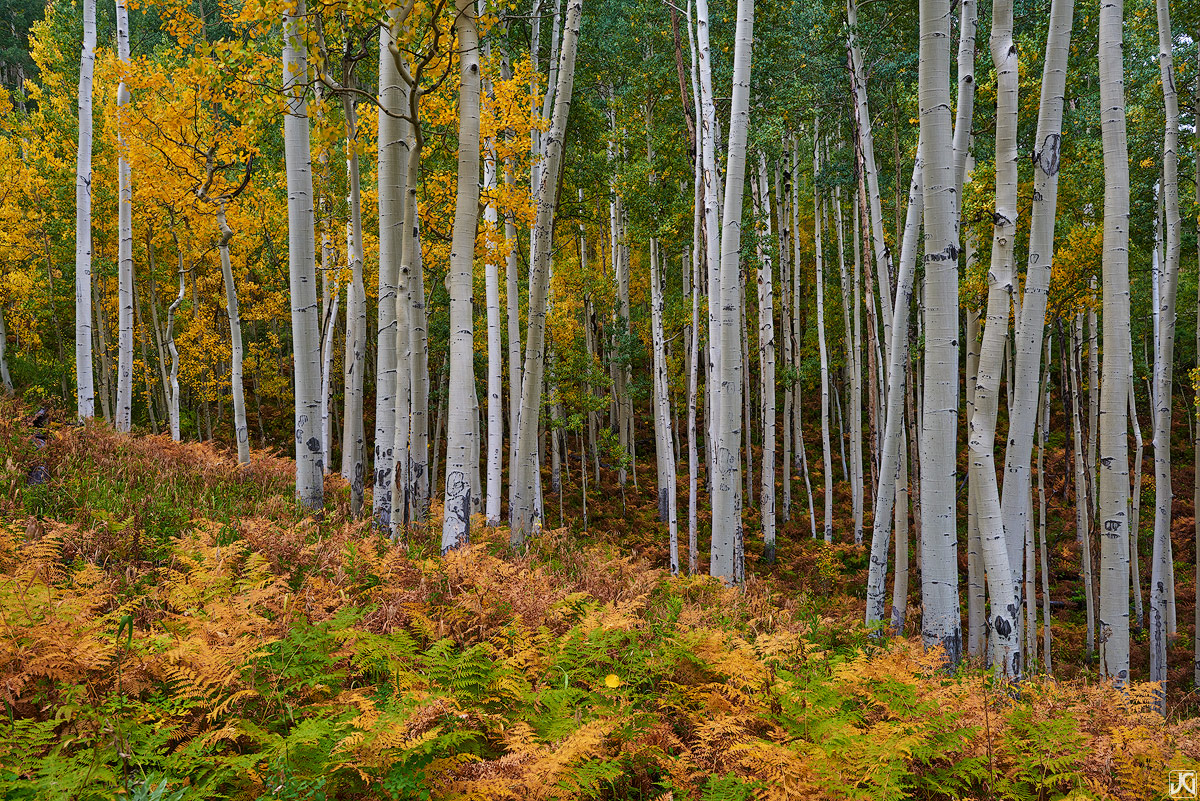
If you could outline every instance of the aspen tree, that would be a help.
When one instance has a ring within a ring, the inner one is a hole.
[[[962,648],[957,569],[957,535],[955,502],[958,390],[957,373],[958,351],[958,245],[949,89],[949,0],[920,0],[919,122],[921,146],[926,158],[922,171],[925,242],[925,357],[924,404],[921,432],[922,599],[923,603],[922,633],[926,644],[942,646],[950,665],[958,662]]]
[[[536,470],[537,462],[536,439],[540,414],[540,400],[543,377],[546,312],[549,285],[550,239],[558,196],[558,177],[562,162],[563,145],[572,97],[577,48],[583,0],[569,0],[561,50],[551,127],[548,133],[537,204],[535,260],[531,266],[527,339],[521,385],[521,402],[514,460],[518,475],[511,479],[514,488],[511,515],[511,545],[518,548],[532,532],[538,515]]]
[[[759,153],[758,181],[759,217],[762,227],[758,241],[759,259],[758,284],[758,340],[763,436],[760,514],[766,551],[764,556],[768,562],[773,561],[776,535],[775,483],[776,389],[773,276],[769,247],[771,240],[770,188],[765,154]]]
[[[1098,489],[1101,544],[1100,605],[1100,654],[1103,672],[1121,686],[1129,679],[1128,457],[1127,448],[1127,401],[1130,355],[1128,247],[1129,176],[1125,114],[1123,55],[1124,0],[1105,0],[1099,11],[1099,57],[1101,122],[1105,183],[1103,257],[1104,378],[1100,401],[1100,476]],[[1167,433],[1159,438],[1162,423],[1156,424],[1156,441],[1166,445]]]
[[[473,12],[473,0],[456,0],[454,28],[457,34],[460,71],[457,189],[447,285],[450,305],[449,397],[448,401],[443,529],[441,547],[443,553],[469,543],[472,502],[471,468],[478,465],[478,452],[472,448],[472,432],[477,422],[474,367],[472,278],[479,209],[480,115],[481,82],[476,21]],[[422,280],[418,273],[413,280]]]
[[[122,64],[122,76],[117,88],[118,126],[118,193],[119,238],[118,243],[118,367],[114,427],[121,432],[129,432],[132,424],[133,338],[134,332],[133,305],[134,279],[132,249],[132,196],[131,175],[124,129],[124,119],[131,95],[123,74],[130,62],[128,13],[125,0],[116,0],[116,32],[118,57]]]
[[[822,232],[824,219],[823,204],[819,194],[817,179],[820,171],[820,142],[817,119],[814,120],[813,187],[815,269],[815,288],[818,342],[821,378],[821,420],[824,516],[823,534],[825,542],[832,543],[833,513],[833,475],[829,425],[830,403],[829,369],[825,330],[824,286]]]
[[[1088,499],[1087,467],[1085,457],[1086,441],[1082,433],[1081,422],[1083,414],[1082,408],[1081,373],[1078,363],[1082,339],[1082,312],[1076,315],[1069,352],[1064,363],[1064,371],[1070,374],[1070,392],[1072,399],[1072,417],[1074,454],[1074,485],[1076,508],[1076,528],[1077,538],[1081,545],[1081,556],[1085,603],[1086,631],[1086,651],[1089,656],[1095,651],[1095,632],[1094,579],[1092,573],[1090,522],[1091,506]]]
[[[1200,509],[1200,403],[1193,401],[1196,406],[1196,423],[1194,437],[1194,468],[1195,472],[1193,496],[1195,509]],[[1195,686],[1200,687],[1200,602],[1194,605],[1194,675],[1193,680]],[[1198,125],[1193,143],[1193,157],[1195,164],[1196,185],[1200,187],[1200,130]],[[1200,553],[1200,514],[1196,514],[1195,528],[1197,553]],[[1194,103],[1200,108],[1200,77],[1198,77],[1194,91]],[[1200,359],[1200,323],[1196,327],[1196,339],[1198,359]],[[1200,559],[1196,559],[1196,586],[1200,587]],[[1197,304],[1197,319],[1200,320],[1200,287],[1198,287]],[[1200,66],[1200,50],[1197,54],[1197,65]],[[1200,242],[1198,242],[1197,254],[1200,261]],[[1196,204],[1200,207],[1200,195],[1197,195]],[[1193,38],[1200,40],[1200,34]]]
[[[721,333],[718,374],[721,388],[716,404],[718,420],[717,471],[713,491],[713,531],[709,573],[728,582],[739,583],[744,579],[744,548],[739,491],[742,436],[740,421],[743,364],[739,339],[742,314],[739,286],[740,242],[747,139],[749,130],[749,101],[754,12],[754,0],[738,0],[733,63],[731,113],[727,148],[720,279]]]
[[[403,224],[403,203],[406,192],[407,166],[407,150],[404,146],[405,135],[399,115],[408,107],[407,95],[401,85],[398,65],[389,49],[396,46],[391,34],[392,26],[401,22],[398,10],[389,10],[387,24],[380,26],[378,121],[378,208],[379,230],[378,319],[377,336],[373,514],[376,525],[384,530],[390,527],[393,490],[397,455],[394,451],[398,384],[397,353],[398,322],[397,315],[401,228]]]
[[[83,420],[95,416],[95,395],[92,344],[93,330],[91,265],[92,255],[91,207],[93,124],[92,115],[93,81],[96,41],[96,0],[83,0],[83,33],[78,90],[78,143],[76,168],[75,335],[75,364],[78,419]],[[172,429],[174,439],[178,440],[178,407],[176,403],[176,422]]]
[[[1150,599],[1150,681],[1166,681],[1167,675],[1167,636],[1172,633],[1169,618],[1170,589],[1166,585],[1174,580],[1168,561],[1171,557],[1172,493],[1170,448],[1173,393],[1173,375],[1176,305],[1181,243],[1178,175],[1179,113],[1172,54],[1173,38],[1168,0],[1156,0],[1159,50],[1159,62],[1165,113],[1163,156],[1163,204],[1165,257],[1160,292],[1153,300],[1158,311],[1158,346],[1155,353],[1155,403],[1154,426],[1155,480],[1155,518]],[[1128,291],[1126,287],[1125,315],[1128,320]],[[1124,628],[1127,636],[1128,612],[1126,607]],[[1165,683],[1161,706],[1165,714]]]
[[[323,468],[320,457],[319,416],[320,371],[319,306],[317,299],[310,141],[305,86],[308,80],[307,51],[303,21],[307,13],[304,0],[300,0],[284,17],[283,88],[288,103],[284,120],[284,138],[288,199],[290,291],[295,380],[295,409],[296,493],[303,507],[314,510],[323,506]]]
[[[504,413],[502,397],[503,371],[503,351],[499,291],[499,267],[495,244],[498,216],[494,196],[497,180],[497,157],[494,139],[489,137],[485,144],[483,190],[488,195],[484,210],[485,252],[485,287],[487,346],[487,422],[485,520],[488,526],[497,526],[501,523],[502,468],[504,435]],[[485,96],[493,98],[492,80],[486,77],[482,80]],[[482,45],[484,62],[490,61],[490,46],[485,39]],[[581,238],[581,258],[586,260],[586,247]],[[480,2],[480,14],[486,12],[486,2]]]
[[[363,502],[365,474],[365,442],[363,412],[363,395],[367,325],[367,316],[363,266],[363,236],[361,206],[361,183],[357,149],[358,141],[358,125],[356,105],[352,93],[342,94],[347,133],[347,163],[350,217],[347,227],[347,252],[352,274],[347,297],[347,331],[344,360],[345,402],[342,441],[342,459],[341,474],[351,487],[351,514],[359,515]],[[347,77],[348,89],[355,89],[351,72]]]
[[[1050,11],[1049,32],[1043,69],[1037,131],[1033,157],[1035,182],[1031,213],[1030,241],[1024,290],[1015,342],[1014,401],[1010,408],[1001,513],[1008,538],[1008,550],[1014,582],[1019,581],[1019,571],[1013,562],[1019,552],[1016,533],[1025,531],[1030,487],[1030,460],[1037,417],[1039,360],[1041,356],[1044,325],[1054,251],[1055,223],[1062,142],[1062,127],[1066,74],[1075,0],[1053,0]],[[1034,601],[1026,598],[1027,606]]]
[[[1132,464],[1135,472],[1131,502],[1131,515],[1129,545],[1131,588],[1134,602],[1135,625],[1139,632],[1145,627],[1145,614],[1140,585],[1140,574],[1138,544],[1140,532],[1140,500],[1142,485],[1144,442],[1137,411],[1135,386],[1131,380],[1129,387],[1129,412],[1134,438],[1134,456]],[[1133,375],[1133,365],[1130,364],[1130,374]]]

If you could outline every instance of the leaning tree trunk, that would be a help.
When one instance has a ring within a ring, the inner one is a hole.
[[[218,244],[227,304],[227,312],[231,336],[231,388],[233,404],[234,424],[239,464],[249,464],[250,457],[243,382],[243,346],[237,294],[230,258],[230,242],[234,233],[227,223],[225,205],[223,200],[217,210],[217,222],[220,233]]]
[[[307,49],[303,20],[307,13],[304,0],[300,0],[284,19],[283,88],[289,107],[284,119],[284,145],[288,192],[289,260],[292,332],[295,372],[295,410],[296,494],[303,507],[312,510],[322,508],[324,501],[319,424],[320,388],[320,307],[317,299],[314,239],[313,199],[307,101],[304,90],[307,79]]]
[[[132,97],[122,75],[117,91],[119,160],[118,165],[119,190],[118,209],[119,214],[118,271],[118,370],[114,427],[121,432],[130,432],[132,421],[133,331],[133,302],[134,282],[132,248],[132,193],[130,167],[126,154],[126,141],[123,130],[125,109]],[[130,62],[128,13],[125,0],[116,0],[117,45],[118,57],[124,66]]]
[[[1156,381],[1154,427],[1155,479],[1155,513],[1150,606],[1150,680],[1165,682],[1167,677],[1167,636],[1171,633],[1168,612],[1170,588],[1166,585],[1174,580],[1168,561],[1171,557],[1172,492],[1170,450],[1173,391],[1173,363],[1175,336],[1175,321],[1180,255],[1180,215],[1178,181],[1179,113],[1172,57],[1173,40],[1168,0],[1157,0],[1160,69],[1165,111],[1163,174],[1165,253],[1160,295],[1153,300],[1159,309],[1158,348],[1155,361],[1155,377]],[[1162,707],[1165,713],[1165,687],[1164,683]]]
[[[919,118],[921,147],[926,158],[923,171],[925,238],[925,297],[926,335],[921,474],[922,594],[923,609],[922,634],[927,645],[943,647],[948,664],[958,663],[962,647],[957,570],[956,481],[955,457],[958,422],[958,247],[949,88],[949,0],[920,0]]]
[[[1100,400],[1100,428],[1099,529],[1101,537],[1100,618],[1102,629],[1099,637],[1103,672],[1122,687],[1129,678],[1129,588],[1128,543],[1129,482],[1127,413],[1130,352],[1130,294],[1128,265],[1129,223],[1129,177],[1123,71],[1123,0],[1109,0],[1101,5],[1099,16],[1099,59],[1101,122],[1105,183],[1103,254],[1103,333],[1104,375]],[[1156,424],[1156,441],[1166,446],[1168,434],[1158,440],[1159,428]]]
[[[713,484],[713,526],[709,573],[729,582],[740,583],[744,577],[744,548],[739,485],[740,481],[742,374],[740,331],[742,313],[739,276],[742,205],[749,120],[750,75],[753,38],[754,0],[738,0],[732,83],[731,117],[728,139],[719,289],[721,312],[718,376],[721,389],[717,399],[717,472]]]
[[[95,395],[92,344],[93,331],[91,265],[92,255],[91,207],[92,161],[92,103],[96,37],[96,0],[83,0],[83,39],[81,51],[78,98],[79,105],[76,180],[76,255],[75,346],[77,389],[77,414],[80,421],[95,415]],[[177,432],[177,424],[172,431]]]
[[[564,141],[572,97],[577,47],[582,12],[582,0],[569,0],[561,50],[557,86],[551,125],[545,141],[545,157],[539,189],[535,227],[536,243],[535,258],[531,268],[528,310],[528,331],[521,387],[521,400],[514,461],[518,474],[510,478],[514,488],[511,516],[511,545],[518,548],[534,529],[538,498],[536,441],[540,412],[540,398],[544,372],[544,350],[552,229],[557,202]]]
[[[473,331],[473,263],[478,222],[480,139],[480,95],[481,85],[477,30],[471,0],[457,0],[455,26],[459,43],[460,73],[457,194],[447,283],[450,306],[450,376],[447,427],[447,443],[443,530],[441,547],[443,553],[469,542],[471,507],[472,438],[475,414],[473,401],[475,389]]]
[[[363,410],[363,397],[367,320],[365,289],[363,275],[363,248],[359,167],[357,151],[358,131],[356,108],[353,96],[347,93],[342,96],[348,136],[347,159],[350,215],[347,248],[352,274],[347,300],[347,333],[344,363],[345,399],[342,444],[343,448],[341,474],[351,487],[351,512],[356,515],[360,513],[364,497],[365,463],[365,448]]]
[[[1027,525],[1033,439],[1037,421],[1039,361],[1041,357],[1046,308],[1054,250],[1055,221],[1060,163],[1064,93],[1075,0],[1053,0],[1050,15],[1050,30],[1046,48],[1034,158],[1035,182],[1032,205],[1029,254],[1022,303],[1015,342],[1014,401],[1010,409],[1001,514],[1007,534],[1008,552],[1015,582],[1021,580],[1015,561],[1020,551],[1019,540]]]

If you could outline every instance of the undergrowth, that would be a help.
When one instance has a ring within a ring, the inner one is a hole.
[[[442,558],[433,554],[437,522],[410,533],[409,548],[394,544],[348,516],[341,489],[320,517],[304,516],[291,501],[289,462],[265,456],[243,469],[205,445],[177,445],[161,438],[122,438],[98,426],[52,431],[49,446],[35,450],[22,421],[14,412],[0,421],[0,441],[10,444],[0,481],[7,489],[0,525],[0,684],[7,720],[0,722],[0,792],[9,799],[630,799],[1161,798],[1169,770],[1200,762],[1200,720],[1166,721],[1151,710],[1152,689],[1031,679],[1011,688],[967,668],[951,675],[916,639],[876,639],[857,625],[858,610],[756,579],[735,590],[706,577],[674,578],[612,539],[551,530],[519,556],[507,553],[507,531],[474,527],[471,546]],[[49,483],[27,486],[29,470],[40,463],[49,469]],[[841,560],[828,557],[819,572],[834,584]]]

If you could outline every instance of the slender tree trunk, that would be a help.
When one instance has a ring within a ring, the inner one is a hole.
[[[320,378],[320,307],[317,299],[314,242],[313,199],[307,102],[304,90],[308,72],[304,22],[307,12],[304,0],[300,1],[284,18],[283,82],[289,106],[284,119],[284,141],[288,191],[289,257],[292,333],[295,370],[295,414],[296,492],[302,506],[313,511],[323,506],[323,469],[319,434]]]
[[[739,274],[742,202],[749,121],[749,99],[754,11],[754,0],[738,0],[732,83],[731,118],[729,130],[721,250],[720,293],[722,311],[718,374],[721,386],[717,404],[718,420],[718,470],[713,491],[713,531],[709,574],[739,584],[744,578],[744,548],[739,491],[741,439],[739,416],[741,401],[743,364],[740,358],[740,327],[742,314],[739,292]]]
[[[1129,176],[1125,114],[1123,55],[1124,0],[1111,0],[1101,5],[1099,16],[1099,56],[1101,123],[1105,181],[1103,256],[1104,381],[1101,389],[1100,412],[1102,430],[1100,438],[1099,525],[1101,536],[1100,609],[1102,670],[1121,687],[1129,680],[1129,600],[1128,533],[1129,494],[1127,422],[1129,367],[1131,361],[1128,253]],[[1165,408],[1160,405],[1155,435],[1164,452],[1169,439],[1169,402]],[[1160,388],[1170,393],[1170,372],[1160,371]],[[1152,659],[1151,680],[1165,677],[1165,659],[1162,675],[1156,676]],[[1167,498],[1170,492],[1169,472],[1164,474]],[[1153,600],[1150,625],[1155,625]],[[1156,447],[1156,464],[1161,449]]]
[[[716,493],[716,485],[718,450],[719,403],[717,383],[720,341],[720,324],[718,304],[721,297],[720,284],[721,225],[719,208],[721,179],[717,169],[717,121],[712,82],[712,68],[709,32],[710,28],[708,0],[696,0],[696,32],[700,103],[700,150],[703,174],[704,223],[705,245],[704,250],[708,289],[707,380],[705,424],[708,456],[706,463],[710,493]]]
[[[1195,510],[1200,510],[1200,397],[1193,401],[1197,416],[1194,437],[1194,484],[1193,497]],[[1195,603],[1194,608],[1194,678],[1194,685],[1200,688],[1200,603]],[[1200,127],[1198,125],[1194,141],[1194,158],[1196,173],[1196,185],[1200,187]],[[1200,514],[1196,514],[1195,535],[1195,543],[1196,553],[1200,553]],[[1194,108],[1200,108],[1200,78],[1198,78],[1194,90]],[[1198,358],[1200,362],[1200,325],[1196,325],[1196,341]],[[1200,587],[1200,558],[1196,558],[1196,581],[1195,586]],[[1200,288],[1198,288],[1197,305],[1197,319],[1200,320]],[[1200,212],[1200,193],[1196,198],[1197,211]],[[1200,51],[1197,55],[1197,65],[1200,66]],[[1198,242],[1198,258],[1200,258],[1200,242]],[[1200,40],[1200,34],[1193,37]]]
[[[832,543],[833,523],[833,484],[832,455],[829,430],[830,402],[829,369],[825,330],[824,284],[822,240],[822,231],[824,219],[823,206],[817,187],[817,181],[820,170],[818,119],[814,119],[813,186],[815,269],[815,286],[818,344],[821,378],[821,421],[824,516],[824,541]]]
[[[1051,646],[1052,642],[1051,629],[1049,575],[1046,517],[1047,505],[1046,495],[1045,462],[1046,441],[1049,435],[1050,419],[1051,339],[1048,334],[1046,338],[1043,390],[1040,401],[1038,432],[1039,436],[1037,464],[1039,492],[1039,541],[1041,570],[1044,668],[1046,675],[1050,675],[1052,671]]]
[[[776,532],[776,513],[775,500],[776,382],[773,273],[769,248],[771,240],[770,186],[765,155],[760,153],[759,164],[759,214],[764,230],[760,232],[758,286],[758,334],[763,435],[760,518],[762,522],[764,542],[764,558],[769,563],[774,559]]]
[[[380,27],[379,79],[380,109],[378,115],[378,188],[379,256],[373,508],[374,524],[381,530],[389,530],[398,456],[395,452],[398,381],[398,342],[399,264],[401,256],[404,200],[407,192],[407,155],[405,126],[394,114],[403,113],[409,106],[407,93],[402,87],[397,63],[389,49],[394,45],[389,25]],[[398,26],[398,12],[389,12],[389,23]]]
[[[487,448],[485,522],[489,526],[497,526],[501,523],[502,477],[504,442],[504,413],[502,396],[503,374],[503,351],[499,293],[499,268],[496,247],[498,213],[493,197],[497,181],[497,160],[494,139],[488,138],[485,148],[483,188],[487,196],[484,212],[485,248],[485,288],[487,339]],[[492,98],[491,80],[485,79],[483,83],[487,97]],[[586,249],[581,241],[581,267],[586,268]],[[484,60],[490,58],[490,46],[484,41]]]
[[[471,498],[471,446],[474,375],[472,280],[475,245],[478,224],[480,137],[480,69],[478,53],[478,38],[472,0],[457,0],[455,26],[459,42],[460,69],[458,175],[450,270],[447,281],[450,297],[450,398],[448,408],[446,475],[442,545],[443,553],[467,543],[470,535]]]
[[[1073,342],[1070,355],[1070,368],[1075,467],[1076,535],[1081,547],[1081,562],[1085,599],[1086,628],[1087,632],[1086,650],[1089,660],[1095,649],[1094,581],[1092,571],[1089,516],[1091,507],[1088,497],[1087,467],[1084,456],[1086,445],[1081,428],[1082,411],[1081,368],[1076,365],[1082,339],[1082,314],[1078,314],[1075,321]]]
[[[340,272],[336,267],[336,251],[329,239],[327,231],[323,231],[322,254],[322,271],[325,288],[325,309],[322,334],[320,418],[321,422],[321,457],[325,472],[332,472],[332,456],[333,426],[331,422],[333,379],[333,361],[334,343],[340,307],[341,286],[338,277]]]
[[[1131,500],[1131,515],[1129,545],[1131,584],[1134,603],[1136,630],[1143,631],[1145,624],[1143,601],[1140,583],[1139,549],[1140,529],[1140,503],[1143,467],[1143,438],[1137,412],[1135,389],[1131,380],[1129,387],[1129,413],[1134,435],[1135,451],[1133,462],[1134,476],[1133,494]],[[1132,376],[1133,368],[1131,363],[1130,370]]]
[[[223,200],[217,210],[217,222],[220,233],[218,244],[226,295],[227,311],[231,335],[231,387],[233,403],[235,438],[237,444],[239,464],[249,464],[250,454],[243,382],[243,345],[237,293],[230,258],[230,242],[234,234],[226,221],[225,204]]]
[[[968,490],[967,530],[966,534],[968,571],[967,578],[967,654],[973,658],[982,658],[987,638],[986,599],[982,553],[975,492]],[[966,311],[966,409],[968,421],[974,416],[976,390],[979,372],[980,318],[977,310],[969,307]],[[969,266],[973,261],[972,235],[969,230],[965,235],[965,245],[964,262]]]
[[[345,390],[341,475],[351,486],[351,513],[358,516],[363,505],[365,473],[365,442],[363,412],[363,393],[366,349],[367,319],[365,288],[363,274],[363,244],[360,178],[357,150],[358,130],[355,100],[351,94],[345,93],[342,98],[347,130],[347,159],[350,217],[348,224],[347,252],[352,274],[347,300],[347,332],[343,374]]]
[[[652,238],[650,242],[651,254],[650,262],[651,278],[651,312],[654,373],[653,377],[656,426],[657,485],[659,513],[668,523],[670,551],[670,564],[672,575],[679,575],[677,500],[677,480],[671,434],[671,421],[668,394],[668,381],[663,322],[664,301],[657,240]]]
[[[955,458],[958,411],[958,247],[949,88],[949,0],[920,0],[919,93],[921,146],[927,158],[922,170],[924,195],[926,335],[923,425],[921,431],[923,637],[927,645],[943,647],[948,664],[957,664],[962,648],[957,569],[956,482]]]
[[[126,155],[126,142],[121,121],[131,97],[123,75],[117,89],[119,159],[118,164],[119,200],[118,282],[119,290],[117,399],[113,426],[120,432],[130,432],[132,423],[133,339],[133,303],[134,281],[132,250],[132,192],[130,168]],[[125,0],[116,0],[117,46],[119,60],[126,65],[130,62],[128,13]]]
[[[6,358],[7,340],[7,333],[4,318],[3,307],[0,305],[0,385],[6,393],[10,395],[14,393],[14,388]]]
[[[96,0],[83,0],[83,35],[80,62],[78,97],[78,142],[76,176],[76,284],[75,307],[75,359],[77,406],[77,415],[80,421],[95,416],[95,395],[92,346],[93,331],[91,263],[92,259],[91,207],[92,163],[92,125],[93,76],[96,44]]]
[[[521,398],[515,457],[518,475],[510,478],[514,486],[513,507],[510,511],[511,523],[511,545],[518,548],[534,530],[538,509],[536,504],[538,496],[536,436],[540,414],[540,398],[544,369],[544,343],[549,280],[551,235],[557,199],[564,140],[572,96],[577,48],[583,0],[569,0],[561,52],[553,116],[546,142],[545,159],[539,188],[535,229],[535,258],[531,268],[528,313],[528,331],[521,388]]]
[[[187,272],[184,267],[183,254],[177,235],[172,230],[172,237],[176,246],[178,258],[178,273],[179,287],[177,296],[167,309],[165,336],[166,347],[171,357],[168,403],[168,414],[172,439],[178,443],[181,439],[179,365],[179,354],[174,336],[174,324],[175,314],[185,298],[185,278]]]

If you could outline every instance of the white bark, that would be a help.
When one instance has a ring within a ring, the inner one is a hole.
[[[1081,430],[1082,410],[1081,371],[1077,359],[1082,340],[1082,314],[1078,314],[1074,326],[1074,336],[1068,357],[1072,399],[1072,418],[1074,442],[1074,468],[1076,515],[1076,537],[1081,546],[1081,558],[1085,600],[1086,636],[1086,653],[1090,656],[1095,649],[1094,579],[1092,573],[1091,543],[1089,517],[1091,510],[1088,493],[1087,464],[1084,457],[1086,442]]]
[[[488,526],[498,526],[501,521],[502,477],[504,434],[504,413],[502,397],[503,373],[503,351],[499,291],[499,267],[495,245],[498,217],[496,206],[492,198],[497,182],[497,161],[494,141],[489,138],[485,146],[483,188],[489,195],[484,211],[485,251],[485,289],[487,340],[487,445],[485,521]],[[484,91],[491,97],[491,80],[484,79]],[[490,57],[490,48],[484,43],[484,58]]]
[[[288,200],[291,315],[295,380],[295,412],[296,494],[303,507],[313,510],[323,507],[323,467],[320,456],[319,420],[320,392],[320,306],[317,299],[310,141],[305,86],[308,76],[304,23],[306,8],[303,0],[284,16],[283,89],[289,106],[283,122]]]
[[[825,542],[831,543],[833,530],[833,482],[832,455],[830,439],[830,395],[828,353],[826,344],[825,323],[822,230],[825,216],[824,207],[819,194],[817,181],[820,170],[819,137],[818,129],[819,117],[814,122],[813,189],[816,317],[821,379],[821,421],[824,517],[823,534]]]
[[[707,375],[708,383],[706,397],[709,407],[706,413],[708,462],[707,467],[711,492],[715,486],[715,477],[717,473],[718,407],[716,382],[720,337],[718,303],[720,296],[720,273],[721,233],[719,209],[720,197],[720,178],[717,168],[717,122],[712,83],[712,64],[709,32],[710,28],[708,0],[696,0],[696,47],[700,109],[698,132],[703,181],[704,222],[703,227],[705,238],[704,252],[708,289]]]
[[[7,343],[7,334],[2,306],[0,306],[0,385],[6,393],[11,395],[14,389],[6,357]]]
[[[521,387],[521,401],[514,462],[517,466],[517,475],[510,479],[514,487],[511,517],[511,545],[518,548],[534,529],[538,501],[536,440],[540,413],[540,397],[543,380],[546,313],[549,285],[551,233],[558,196],[558,177],[562,162],[563,144],[572,96],[578,39],[583,0],[569,0],[563,39],[552,123],[546,141],[546,154],[538,195],[536,224],[536,257],[531,267],[528,313],[528,330]]]
[[[75,326],[75,365],[77,385],[77,416],[82,421],[95,415],[95,395],[92,348],[93,329],[91,268],[92,254],[91,205],[93,124],[92,115],[93,81],[96,41],[96,0],[83,0],[83,35],[81,52],[78,97],[79,104],[76,179],[76,265]],[[177,423],[173,430],[177,432]]]
[[[230,245],[233,233],[226,220],[225,205],[223,200],[218,207],[217,220],[220,236],[218,243],[226,298],[227,312],[231,335],[231,386],[233,406],[235,438],[237,445],[239,464],[249,464],[250,457],[243,382],[243,346],[236,286],[231,266]]]
[[[760,370],[760,387],[762,411],[762,467],[760,512],[765,546],[764,559],[773,562],[776,536],[775,474],[776,410],[776,383],[773,272],[769,249],[771,241],[770,187],[765,155],[760,153],[758,181],[760,233],[758,240],[759,259],[758,284],[758,342]]]
[[[480,141],[480,99],[481,85],[477,30],[471,0],[457,0],[455,26],[458,36],[460,67],[458,168],[455,213],[447,283],[450,305],[450,373],[443,531],[441,546],[443,553],[469,542],[472,495],[471,473],[473,452],[477,469],[477,453],[471,446],[475,426],[473,320],[473,263],[478,222]]]
[[[1129,388],[1129,413],[1133,431],[1135,447],[1132,468],[1135,472],[1133,489],[1131,499],[1131,515],[1129,545],[1131,586],[1134,602],[1136,628],[1140,631],[1145,627],[1144,609],[1140,585],[1139,553],[1138,548],[1140,536],[1140,500],[1142,484],[1144,443],[1137,411],[1135,389],[1131,380]],[[1133,373],[1132,363],[1129,371]]]
[[[343,100],[348,135],[347,154],[350,218],[347,230],[347,251],[352,273],[347,300],[347,332],[343,374],[345,389],[341,475],[351,485],[351,514],[359,515],[363,502],[365,474],[365,447],[363,409],[363,394],[367,321],[365,289],[363,274],[363,245],[360,178],[357,150],[358,125],[354,97],[345,93]]]
[[[672,426],[668,394],[668,380],[663,321],[664,301],[657,238],[650,238],[651,256],[650,260],[651,280],[651,313],[654,375],[653,388],[656,426],[657,484],[660,517],[665,516],[669,532],[671,575],[679,575],[677,497],[677,480],[672,439]]]
[[[1129,679],[1128,457],[1127,397],[1131,354],[1130,339],[1128,252],[1129,177],[1123,72],[1123,0],[1108,0],[1099,11],[1099,57],[1101,124],[1105,181],[1103,256],[1104,379],[1100,399],[1101,434],[1100,439],[1099,519],[1101,536],[1100,621],[1101,662],[1104,673],[1121,686]]]
[[[1155,517],[1150,606],[1150,681],[1167,680],[1167,636],[1172,633],[1169,604],[1172,593],[1173,577],[1169,561],[1171,557],[1172,492],[1170,451],[1173,396],[1173,363],[1175,336],[1176,299],[1179,275],[1181,229],[1178,178],[1179,113],[1172,54],[1173,38],[1168,0],[1156,0],[1159,40],[1159,62],[1165,112],[1163,171],[1164,260],[1160,294],[1153,299],[1158,312],[1158,346],[1155,356],[1155,393],[1154,438],[1155,468]],[[1128,289],[1126,285],[1124,316],[1128,319]],[[1165,713],[1165,683],[1162,695],[1162,708]],[[1128,629],[1128,612],[1126,608],[1125,631]]]
[[[922,598],[923,602],[922,634],[927,645],[941,645],[950,664],[958,663],[962,648],[957,569],[956,485],[955,444],[957,440],[958,398],[958,245],[949,89],[949,0],[920,0],[920,54],[919,77],[920,138],[926,159],[923,170],[925,237],[925,301],[926,329],[924,405],[921,435]]]
[[[884,620],[887,567],[892,518],[901,464],[906,457],[902,447],[906,377],[909,345],[908,336],[919,233],[924,204],[922,187],[923,169],[922,146],[919,142],[910,183],[908,205],[897,278],[897,289],[892,312],[893,343],[889,354],[888,383],[886,398],[886,418],[880,457],[879,483],[876,492],[867,591],[866,623],[870,625]]]
[[[1026,529],[1030,487],[1030,465],[1038,402],[1037,382],[1053,256],[1065,84],[1075,0],[1053,0],[1050,15],[1050,30],[1046,47],[1034,158],[1035,182],[1031,214],[1030,242],[1024,291],[1015,341],[1015,368],[1012,380],[1014,399],[1010,409],[1001,514],[1007,534],[1008,550],[1014,583],[1021,579],[1016,561],[1019,550],[1018,535]],[[1026,598],[1026,605],[1032,611],[1033,599]]]
[[[716,405],[718,421],[717,469],[713,490],[713,525],[709,574],[739,584],[744,577],[744,548],[739,487],[740,481],[742,374],[740,331],[742,315],[739,278],[742,205],[749,120],[750,73],[753,40],[754,0],[738,0],[732,81],[731,118],[728,139],[720,271],[721,327],[718,377],[721,385]]]
[[[133,303],[134,280],[132,250],[132,196],[131,177],[123,126],[124,109],[132,99],[123,75],[117,89],[119,162],[118,167],[118,211],[119,215],[118,274],[118,367],[114,427],[121,432],[130,432],[132,421],[133,331],[134,324]],[[128,13],[125,0],[116,0],[116,33],[118,57],[123,65],[130,62]]]
[[[329,239],[327,229],[322,234],[322,264],[323,284],[325,288],[325,308],[321,340],[321,392],[320,399],[321,455],[323,470],[327,472],[332,470],[331,450],[332,446],[332,433],[330,420],[332,401],[333,377],[333,358],[334,342],[340,308],[341,289],[336,264],[336,251]]]

